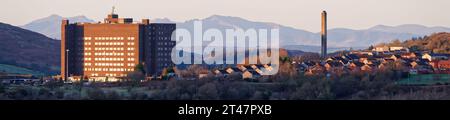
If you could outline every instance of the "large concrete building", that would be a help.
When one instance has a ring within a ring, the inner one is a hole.
[[[172,33],[176,28],[176,24],[162,23],[151,23],[147,18],[138,23],[133,22],[133,18],[121,18],[113,12],[105,19],[103,23],[71,23],[67,20],[63,20],[61,28],[62,33],[61,40],[61,75],[64,80],[68,80],[68,77],[73,78],[74,76],[86,78],[90,80],[103,81],[116,81],[126,77],[128,73],[135,71],[135,66],[139,64],[143,65],[148,76],[153,75],[158,75],[165,68],[173,65],[171,58],[171,52],[176,43],[171,40]]]
[[[324,59],[326,57],[327,53],[327,13],[328,12],[324,11],[322,13],[322,18],[321,22],[322,20],[321,36],[321,55]]]

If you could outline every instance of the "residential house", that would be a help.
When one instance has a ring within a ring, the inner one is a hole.
[[[244,73],[243,71],[242,78],[245,79],[256,79],[261,77],[261,76],[258,72],[254,71],[245,71]]]
[[[382,46],[378,47],[375,47],[371,50],[374,51],[379,52],[390,51],[389,47],[387,46]]]
[[[386,66],[387,68],[386,63],[381,63],[379,64],[378,65],[378,69],[382,69],[382,70],[386,68]]]
[[[199,72],[198,79],[199,77],[199,79],[207,77],[209,75],[209,71],[207,70],[202,70],[200,71]]]
[[[263,65],[266,70],[271,71],[273,70],[273,67],[272,66],[268,64],[265,64]]]
[[[385,64],[394,62],[395,60],[391,58],[385,58],[380,62]]]
[[[342,70],[344,65],[340,62],[334,61],[329,61],[331,62],[327,62],[324,66],[327,71],[332,71],[330,70],[335,69]]]
[[[316,63],[312,61],[308,61],[306,62],[302,62],[302,63],[298,65],[299,71],[306,71],[313,67],[315,64],[316,66]]]
[[[372,63],[377,61],[378,60],[372,57],[368,57],[370,58],[365,58],[360,60],[360,62],[364,63],[365,64],[374,64]]]
[[[405,47],[399,46],[392,46],[388,49],[391,51],[405,52],[409,52],[409,49]]]
[[[343,56],[341,57],[350,61],[359,61],[359,56],[355,54],[348,54]]]
[[[214,70],[214,75],[215,73],[216,77],[226,77],[230,74],[225,70],[221,70],[217,69],[218,70]]]
[[[431,61],[430,63],[433,68],[436,71],[434,72],[441,73],[450,74],[450,60],[434,60],[436,61]]]
[[[389,57],[395,61],[400,60],[401,59],[401,55],[395,55],[397,54],[393,55],[391,57]]]
[[[343,59],[338,61],[339,62],[345,66],[347,66],[351,63],[346,59]]]
[[[432,67],[426,62],[417,60],[415,61],[410,62],[411,68],[412,69],[416,71],[418,72],[416,73],[424,74],[431,73],[432,71]]]
[[[315,64],[315,65],[307,69],[306,74],[309,75],[321,73],[325,73],[326,72],[326,68],[320,64],[318,63]]]
[[[240,69],[236,67],[230,67],[225,70],[225,71],[230,74],[235,73],[242,73],[241,69]]]
[[[377,66],[378,65],[368,64],[363,64],[365,65],[361,66],[361,70],[367,72],[372,72],[376,70]]]
[[[258,64],[253,64],[255,65],[251,65],[250,67],[255,70],[261,70],[259,69],[264,68],[264,65]]]
[[[348,67],[351,71],[356,72],[360,71],[362,66],[366,65],[365,64],[358,61],[354,61],[356,62],[351,62],[349,66]]]
[[[415,59],[422,56],[420,53],[408,52],[410,53],[405,53],[401,54],[401,57],[404,58],[411,59]]]
[[[438,60],[448,60],[450,56],[450,54],[434,54],[426,53],[422,55],[422,59],[428,59],[429,61]]]

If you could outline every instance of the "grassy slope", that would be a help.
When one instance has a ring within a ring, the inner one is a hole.
[[[32,74],[36,76],[40,76],[44,74],[43,73],[35,71],[28,69],[15,66],[3,64],[0,64],[0,72],[12,73],[23,74]]]
[[[426,74],[424,75],[413,75],[409,77],[399,81],[398,84],[407,85],[434,85],[439,83],[441,84],[450,83],[450,74]]]

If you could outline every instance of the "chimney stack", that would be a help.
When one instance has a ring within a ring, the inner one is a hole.
[[[322,28],[321,33],[321,57],[325,58],[327,54],[327,15],[326,11],[323,11],[322,14],[322,26],[321,30]]]

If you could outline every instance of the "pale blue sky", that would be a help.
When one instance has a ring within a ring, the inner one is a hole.
[[[84,15],[97,21],[101,21],[105,15],[111,11],[111,7],[115,5],[117,9],[117,13],[122,16],[138,19],[145,18],[162,18],[166,17],[176,21],[183,21],[198,18],[204,18],[214,14],[230,16],[236,16],[255,21],[271,22],[311,31],[318,32],[320,28],[320,16],[321,10],[327,10],[329,14],[329,28],[338,28],[365,29],[379,24],[390,25],[413,24],[420,24],[428,26],[441,26],[450,27],[450,13],[445,13],[450,11],[450,0],[2,0],[0,6],[0,22],[3,22],[15,25],[23,25],[33,20],[55,14],[63,16],[71,16]]]

